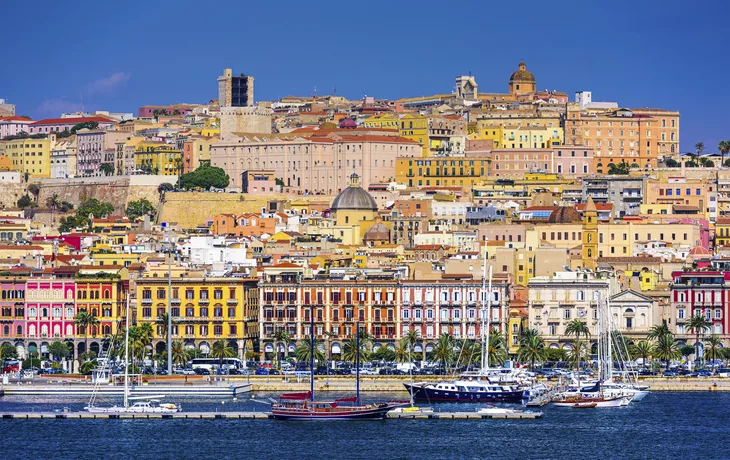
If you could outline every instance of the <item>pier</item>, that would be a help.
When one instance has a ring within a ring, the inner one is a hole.
[[[117,414],[78,412],[27,412],[5,413],[0,414],[0,420],[78,420],[82,419],[89,420],[166,420],[170,419],[199,420],[203,419],[212,420],[260,420],[269,419],[269,412],[188,412],[166,413],[129,413]],[[534,413],[510,414],[499,415],[481,414],[474,412],[436,412],[428,414],[413,414],[387,413],[387,419],[414,420],[468,420],[501,419],[521,420],[542,418],[543,414],[538,412]]]

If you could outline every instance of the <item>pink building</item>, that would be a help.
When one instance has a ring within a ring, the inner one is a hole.
[[[8,136],[15,136],[22,132],[29,133],[30,131],[30,126],[33,122],[33,121],[23,117],[15,116],[10,116],[6,117],[0,117],[0,140]]]
[[[36,279],[30,278],[26,283],[25,298],[25,311],[27,350],[32,353],[36,353],[39,348],[43,353],[49,343],[56,340],[73,340],[75,336],[74,317],[76,313],[75,302],[75,281],[72,275],[67,278],[46,276]]]
[[[81,177],[98,176],[102,175],[100,168],[103,161],[104,147],[104,131],[83,129],[77,132],[77,143],[78,147],[76,176]]]
[[[70,130],[76,125],[80,123],[91,122],[96,122],[100,125],[97,127],[101,130],[107,130],[112,128],[116,123],[116,121],[103,117],[96,116],[94,117],[64,118],[46,119],[33,122],[29,125],[30,134],[48,133],[57,132],[62,132],[66,130]]]
[[[594,163],[594,150],[591,148],[587,148],[580,146],[563,146],[553,149],[553,168],[551,172],[566,175],[572,175],[583,176],[595,173]]]

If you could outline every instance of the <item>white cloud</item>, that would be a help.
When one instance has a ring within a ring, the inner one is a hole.
[[[80,111],[82,107],[81,103],[62,98],[60,99],[52,99],[44,100],[40,106],[36,109],[36,113],[42,115],[49,115],[58,116],[62,113],[67,112],[73,112]]]
[[[131,77],[131,74],[126,72],[116,72],[108,77],[91,82],[86,89],[89,96],[100,93],[107,93],[111,92],[127,83]]]

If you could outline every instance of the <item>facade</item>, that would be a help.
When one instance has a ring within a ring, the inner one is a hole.
[[[693,315],[702,314],[711,324],[711,328],[703,333],[708,336],[712,334],[721,336],[726,347],[730,325],[728,316],[730,305],[730,272],[718,271],[686,271],[686,272],[672,272],[673,281],[670,288],[670,316],[667,322],[670,329],[675,335],[691,344],[695,343],[695,331],[687,328],[686,323]],[[702,338],[699,345],[703,349]]]
[[[211,145],[218,140],[217,138],[198,136],[192,136],[183,142],[182,153],[183,151],[183,173],[188,173],[193,171],[203,165],[210,165],[210,157]]]
[[[170,302],[171,314],[173,321],[171,336],[173,341],[181,341],[186,348],[196,348],[204,354],[209,354],[215,341],[224,340],[237,350],[238,356],[242,358],[245,351],[253,351],[258,344],[258,298],[255,279],[227,277],[203,277],[189,275],[173,278]],[[158,352],[165,349],[165,331],[163,326],[156,324],[157,319],[167,312],[168,278],[152,276],[149,273],[136,280],[137,305],[136,312],[137,322],[147,322],[153,324],[155,331],[152,347]]]
[[[679,152],[679,112],[658,109],[620,109],[609,111],[580,110],[580,103],[568,103],[565,121],[565,141],[567,145],[590,147],[595,150],[596,164],[596,173],[606,174],[610,163],[618,164],[624,161],[632,168],[644,170],[656,168],[658,158]]]
[[[104,161],[104,131],[84,129],[77,131],[77,160],[76,177],[93,177],[102,175],[101,165]]]
[[[6,142],[6,146],[5,154],[12,162],[13,169],[34,178],[47,178],[51,177],[51,173],[50,152],[52,143],[55,143],[55,137],[50,135],[48,139],[18,139]]]
[[[76,177],[77,171],[78,150],[77,137],[75,134],[67,138],[58,139],[51,149],[50,156],[51,167],[50,170],[51,178],[63,178]]]
[[[22,340],[25,336],[26,326],[25,306],[26,277],[5,276],[0,278],[0,345],[7,343],[15,346],[15,340]]]
[[[528,311],[528,318],[529,327],[537,330],[550,348],[562,348],[571,350],[574,337],[566,335],[565,330],[568,323],[572,320],[577,319],[581,320],[587,324],[592,336],[597,336],[598,314],[598,303],[607,301],[609,290],[609,280],[595,278],[592,274],[579,272],[558,272],[553,276],[545,276],[533,277],[528,283],[529,292]]]
[[[363,186],[367,188],[370,184],[390,181],[394,175],[396,158],[403,156],[416,156],[419,148],[415,142],[400,137],[373,135],[351,135],[332,133],[325,137],[307,137],[271,135],[267,136],[244,136],[233,142],[222,142],[211,145],[211,165],[224,169],[231,179],[230,187],[240,189],[243,172],[253,170],[273,170],[276,178],[282,180],[285,187],[290,187],[295,193],[333,195],[348,186],[350,174],[356,173],[361,177]]]
[[[3,139],[8,136],[15,136],[24,133],[30,133],[30,125],[33,121],[26,118],[17,116],[0,116],[0,139]]]
[[[271,194],[277,192],[277,187],[275,173],[273,170],[253,170],[249,171],[245,171],[242,175],[242,186],[241,190],[243,193],[254,194]]]
[[[395,165],[395,181],[412,187],[419,186],[453,186],[470,187],[488,178],[490,157],[430,157],[428,158],[397,158]]]
[[[609,299],[609,305],[612,330],[620,332],[629,340],[645,340],[653,325],[659,324],[660,320],[657,309],[658,309],[657,302],[652,298],[631,290],[626,290],[613,295]]]
[[[37,121],[30,124],[30,130],[29,134],[48,134],[56,132],[70,131],[76,124],[94,122],[98,123],[98,129],[103,130],[108,130],[115,126],[117,122],[114,120],[103,117],[94,117],[67,118],[45,119]]]
[[[26,284],[25,295],[25,308],[26,336],[25,351],[30,353],[45,352],[44,348],[48,346],[52,341],[61,340],[73,343],[76,336],[76,327],[73,320],[76,313],[75,298],[75,281],[73,276],[58,276],[54,275],[40,278],[29,278]],[[90,331],[90,336],[95,336],[95,331]],[[84,353],[80,348],[78,353]]]
[[[270,134],[272,131],[272,125],[273,111],[269,108],[255,106],[251,107],[221,107],[221,121],[220,136],[222,142],[239,142],[238,135],[254,133],[259,134]]]
[[[480,333],[482,283],[481,279],[437,280],[426,282],[386,279],[345,280],[317,279],[302,279],[303,268],[286,262],[265,269],[259,292],[260,297],[261,351],[265,354],[274,352],[276,330],[286,330],[296,342],[307,337],[312,311],[314,315],[316,337],[324,340],[327,356],[340,355],[346,341],[354,336],[356,323],[361,329],[374,337],[374,348],[386,347],[395,348],[398,340],[413,329],[422,339],[413,350],[417,353],[432,351],[439,336],[445,332],[457,339],[479,339]],[[491,304],[488,315],[490,325],[504,332],[505,310],[509,293],[506,279],[498,278],[492,285]]]
[[[243,73],[239,76],[233,76],[231,69],[224,69],[223,75],[218,78],[218,99],[220,107],[248,107],[254,105],[254,76],[247,76]]]
[[[135,170],[140,171],[147,171],[153,174],[164,175],[177,175],[182,168],[182,155],[180,151],[169,145],[157,142],[140,142],[135,149]]]
[[[582,181],[583,196],[586,200],[590,196],[596,204],[601,204],[612,203],[614,207],[614,216],[618,218],[639,214],[641,205],[644,201],[644,177],[616,176],[601,176],[599,177],[584,177]]]

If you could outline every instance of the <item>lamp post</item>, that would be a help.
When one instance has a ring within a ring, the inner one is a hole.
[[[171,262],[173,251],[173,244],[170,240],[170,235],[168,229],[165,240],[167,247],[166,251],[167,255],[168,269],[168,278],[167,301],[167,369],[168,375],[172,375],[172,363],[171,340],[172,329],[171,328],[172,324],[171,305]]]

